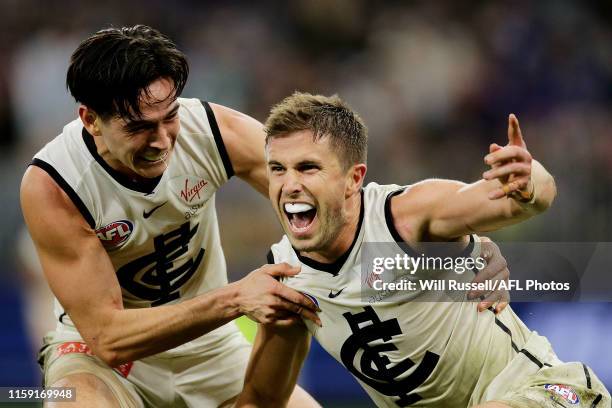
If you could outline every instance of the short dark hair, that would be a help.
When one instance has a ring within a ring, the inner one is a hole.
[[[367,128],[363,121],[353,109],[337,95],[325,96],[299,92],[295,93],[273,107],[265,123],[266,139],[266,146],[271,138],[285,136],[290,133],[305,130],[312,130],[314,141],[328,136],[331,145],[338,155],[345,170],[354,164],[367,163],[367,143],[368,135]]]
[[[173,82],[172,99],[180,96],[188,78],[189,69],[186,57],[169,38],[152,28],[144,25],[137,25],[130,27],[102,29],[81,43],[72,55],[67,73],[66,85],[76,101],[90,108],[104,119],[117,116],[127,119],[137,119],[141,117],[139,105],[142,91],[147,95],[147,87],[158,78],[167,78]]]

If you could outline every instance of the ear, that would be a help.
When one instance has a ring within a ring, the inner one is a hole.
[[[84,105],[80,105],[78,113],[85,128],[91,135],[96,136],[101,136],[101,128],[100,130],[102,120],[98,114],[94,111]]]
[[[367,170],[367,164],[361,163],[352,166],[347,173],[347,184],[345,194],[345,198],[348,198],[353,195],[358,193],[361,190]]]

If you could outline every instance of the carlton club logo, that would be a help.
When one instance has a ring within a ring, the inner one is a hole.
[[[133,231],[133,223],[128,220],[119,220],[110,223],[96,230],[96,234],[102,243],[105,249],[110,250],[117,249],[126,243]]]

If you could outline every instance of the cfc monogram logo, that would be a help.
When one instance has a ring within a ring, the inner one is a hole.
[[[368,385],[384,395],[400,397],[396,402],[397,406],[402,407],[408,406],[422,399],[420,395],[411,392],[423,383],[432,373],[438,362],[439,358],[437,354],[427,351],[422,361],[411,374],[402,379],[396,379],[416,364],[408,357],[393,365],[383,353],[398,350],[394,343],[387,343],[392,340],[392,336],[403,334],[396,318],[381,322],[375,311],[371,306],[366,306],[363,312],[352,314],[348,312],[343,314],[349,325],[353,334],[346,340],[341,349],[341,359],[346,368],[355,376]],[[355,358],[359,355],[359,369],[355,365]],[[375,345],[369,344],[376,341]]]
[[[152,301],[151,305],[155,306],[169,302],[180,297],[180,289],[191,277],[196,271],[204,256],[204,249],[200,249],[195,259],[189,259],[181,265],[175,267],[174,262],[188,251],[188,245],[198,229],[198,223],[191,230],[188,222],[184,222],[178,229],[154,238],[154,252],[139,258],[119,268],[117,275],[121,286],[126,290],[139,298]]]

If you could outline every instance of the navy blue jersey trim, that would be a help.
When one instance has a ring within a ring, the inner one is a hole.
[[[542,368],[544,365],[534,356],[528,351],[526,349],[522,349],[521,348],[520,353],[522,353],[527,357],[535,364],[540,368]]]
[[[414,248],[404,241],[395,227],[391,210],[391,199],[395,196],[400,194],[405,191],[406,187],[403,187],[388,194],[385,200],[384,209],[385,221],[388,229],[391,235],[400,248],[408,255],[412,257],[416,257],[420,256]],[[470,235],[469,244],[463,249],[459,255],[453,255],[451,256],[464,257],[469,257],[473,249],[475,240],[473,235]]]
[[[226,148],[222,137],[213,111],[208,102],[204,101],[200,101],[204,107],[206,111],[207,116],[213,135],[216,144],[227,175],[227,179],[230,179],[235,173]]]
[[[593,388],[591,386],[591,378],[587,367],[584,363],[582,364],[586,379],[587,388],[589,389]]]
[[[163,175],[149,179],[141,179],[137,181],[121,173],[109,166],[99,154],[92,135],[83,127],[82,136],[85,144],[90,153],[99,165],[116,181],[123,186],[131,190],[147,194],[151,194],[157,186]]]
[[[502,322],[495,316],[495,323],[506,333],[507,333],[510,338],[511,346],[515,352],[524,354],[527,358],[540,368],[545,367],[543,366],[551,367],[551,365],[546,363],[542,363],[538,358],[533,355],[527,350],[523,348],[519,350],[518,346],[514,343],[512,333],[510,329]],[[492,308],[488,308],[490,309],[494,314],[494,310]]]
[[[78,195],[74,190],[64,179],[52,165],[38,158],[34,158],[30,165],[38,167],[45,171],[68,196],[78,209],[91,228],[95,228],[95,221],[93,217],[86,206]]]
[[[595,408],[599,403],[602,399],[602,394],[598,394],[598,395],[593,402],[591,406],[591,408]]]

